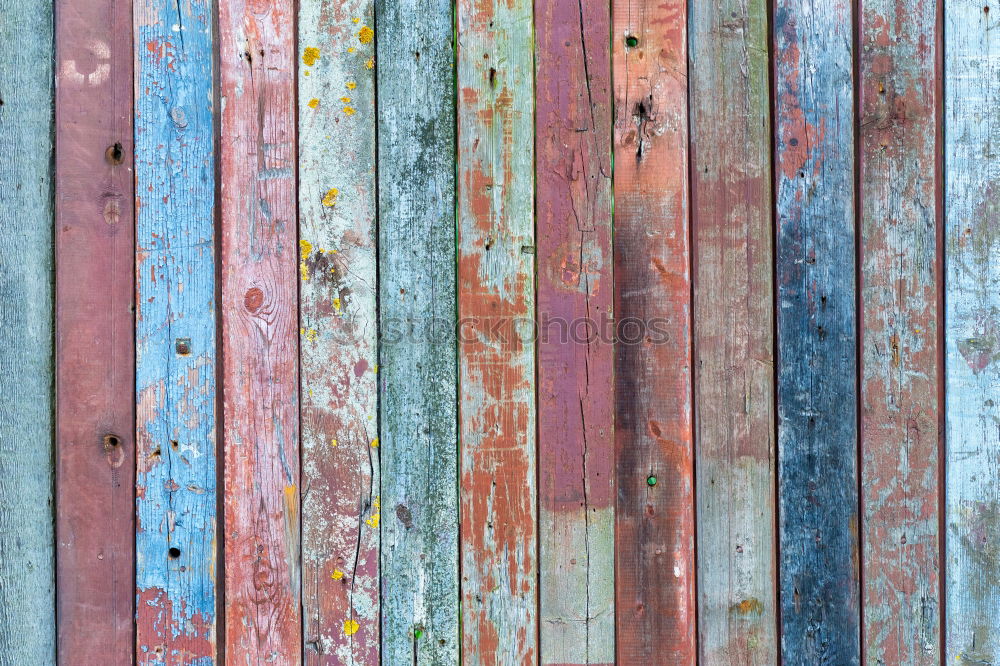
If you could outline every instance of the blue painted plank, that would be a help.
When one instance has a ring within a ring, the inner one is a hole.
[[[457,349],[453,333],[456,315],[455,122],[453,3],[449,0],[378,0],[376,7],[376,65],[378,88],[379,269],[380,345],[379,389],[382,480],[382,600],[383,664],[459,664]]]
[[[136,4],[134,17],[136,50],[135,145],[137,204],[136,394],[137,398],[137,518],[136,535],[137,659],[140,664],[215,664],[216,628],[216,358],[212,24],[211,0],[142,0]]]
[[[777,0],[774,22],[776,104],[777,280],[779,509],[781,641],[785,664],[856,664],[860,661],[858,555],[857,422],[854,160],[854,128],[852,4],[849,0],[828,1]]]
[[[52,434],[53,421],[52,198],[52,1],[0,0],[0,111],[0,222],[0,312],[0,463],[0,664],[44,666],[55,661],[54,556]]]
[[[945,3],[945,122],[945,309],[946,466],[946,661],[950,664],[995,664],[1000,657],[1000,562],[997,545],[1000,540],[1000,287],[1000,160],[996,152],[1000,117],[1000,42],[996,36],[1000,23],[1000,3],[995,0],[952,0]]]

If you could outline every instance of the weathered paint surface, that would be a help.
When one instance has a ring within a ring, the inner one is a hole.
[[[540,657],[543,664],[609,664],[614,662],[614,474],[613,341],[613,288],[611,244],[611,56],[608,44],[610,9],[607,3],[536,0],[535,5],[537,236],[538,389],[540,590]]]
[[[997,543],[1000,538],[1000,445],[997,435],[1000,418],[1000,225],[1000,162],[995,151],[1000,125],[996,121],[1000,100],[996,82],[1000,66],[1000,44],[994,35],[1000,21],[1000,4],[995,0],[950,0],[945,7],[944,119],[945,199],[946,407],[947,469],[946,544],[946,663],[987,664],[1000,660],[1000,629],[997,622],[997,606],[1000,601],[1000,563],[997,558]]]
[[[134,338],[133,315],[134,293],[133,71],[132,4],[113,0],[57,1],[55,6],[56,84],[55,234],[56,256],[56,498],[57,580],[62,581],[57,598],[58,653],[61,664],[133,664],[135,579]]]
[[[939,535],[939,390],[938,301],[940,278],[937,249],[938,187],[936,162],[937,116],[937,22],[939,2],[931,0],[863,0],[860,18],[860,143],[862,359],[861,381],[862,521],[864,601],[864,655],[867,664],[936,664],[940,662]]]
[[[695,2],[691,5],[691,101],[692,217],[695,259],[694,328],[697,447],[698,621],[700,662],[706,664],[777,664],[775,571],[775,466],[774,413],[772,187],[767,1],[727,0],[719,3]]]
[[[689,239],[687,73],[687,0],[672,0],[654,5],[636,0],[617,0],[613,5],[612,47],[615,79],[614,151],[615,163],[614,309],[617,316],[615,430],[617,499],[615,533],[615,585],[618,663],[696,663],[694,488],[692,421],[691,328],[691,269]]]
[[[299,194],[300,220],[299,262],[302,431],[302,559],[305,662],[309,665],[374,664],[379,663],[379,459],[377,409],[375,190],[375,116],[373,0],[303,0],[298,13]]]
[[[52,217],[52,139],[53,67],[52,0],[28,3],[17,0],[0,0],[0,111],[0,261],[0,415],[0,664],[45,666],[55,663],[55,623],[52,413],[53,404]]]
[[[221,186],[222,286],[225,477],[225,559],[226,653],[228,663],[297,663],[301,660],[299,513],[299,447],[297,311],[298,251],[296,233],[294,66],[294,25],[289,4],[275,0],[228,0],[219,4],[221,107]]]
[[[136,317],[136,632],[136,660],[141,664],[213,664],[216,652],[216,448],[215,379],[216,367],[214,201],[212,3],[203,1],[145,0],[135,3],[135,39]]]
[[[847,0],[818,3],[795,0],[778,0],[774,17],[776,134],[777,246],[776,270],[777,290],[780,585],[782,655],[784,664],[856,664],[860,661],[859,624],[858,542],[856,322],[855,309],[854,110],[852,52],[852,6]]]
[[[381,533],[383,663],[393,664],[455,664],[459,662],[459,600],[457,376],[456,350],[455,109],[452,1],[444,0],[376,0],[378,113],[380,368],[379,373],[382,484],[381,505],[387,510]]]
[[[537,513],[534,337],[529,323],[534,314],[534,156],[532,3],[528,0],[460,0],[457,4],[458,133],[457,137],[458,247],[458,310],[461,323],[460,367],[462,591],[462,655],[466,664],[537,664]]]

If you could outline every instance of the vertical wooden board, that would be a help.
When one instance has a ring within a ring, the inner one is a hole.
[[[773,664],[777,662],[775,571],[775,489],[772,204],[768,10],[766,1],[726,2],[692,4],[690,81],[691,85],[692,217],[695,256],[694,323],[697,455],[699,656],[702,664]]]
[[[457,5],[458,69],[457,158],[460,361],[462,592],[463,661],[478,664],[537,664],[537,590],[535,366],[532,320],[534,313],[534,160],[532,3],[528,0],[459,1]]]
[[[946,419],[947,462],[946,487],[946,659],[948,663],[991,663],[1000,658],[1000,634],[996,610],[1000,594],[1000,564],[997,560],[997,542],[1000,538],[1000,448],[997,436],[1000,413],[1000,232],[999,222],[1000,164],[995,151],[1000,125],[996,121],[1000,99],[996,83],[1000,67],[1000,44],[994,34],[1000,21],[1000,4],[995,0],[951,0],[945,5],[944,46],[945,225]]]
[[[613,4],[612,46],[615,81],[614,153],[615,167],[614,309],[617,316],[615,430],[617,499],[615,521],[617,661],[621,663],[696,663],[695,549],[691,360],[691,281],[688,184],[687,0],[672,0],[657,4],[634,0],[617,0]]]
[[[861,387],[862,515],[865,661],[871,664],[935,664],[940,662],[939,528],[938,281],[936,130],[937,124],[937,30],[938,2],[917,0],[862,0],[860,22],[860,145],[862,358]]]
[[[134,240],[132,4],[113,0],[57,1],[55,7],[56,83],[55,237],[56,251],[56,498],[58,656],[63,664],[132,664],[134,652],[135,449],[134,444]]]
[[[859,632],[856,341],[854,159],[854,113],[852,43],[852,5],[846,0],[817,3],[794,0],[778,0],[774,17],[776,134],[777,259],[778,410],[780,581],[782,656],[785,664],[860,663]]]
[[[372,0],[305,0],[298,5],[298,55],[300,256],[299,260],[302,429],[302,542],[304,639],[306,664],[379,664],[379,472],[376,376],[377,348],[375,209],[375,163],[374,8]]]
[[[141,664],[212,664],[216,657],[216,430],[215,393],[216,349],[215,302],[213,71],[212,3],[204,1],[143,0],[134,5],[135,75],[136,281],[136,488],[136,659]]]
[[[5,259],[0,264],[0,392],[5,397],[0,406],[0,617],[0,664],[32,664],[41,666],[55,663],[55,619],[52,436],[53,417],[52,344],[52,175],[52,0],[34,3],[0,0],[0,40],[6,46],[0,53],[0,150],[5,157],[0,162],[0,252]]]
[[[614,529],[613,286],[611,246],[611,98],[610,5],[566,0],[538,0],[535,4],[536,44],[536,195],[538,271],[537,275],[538,361],[540,600],[540,657],[543,664],[609,664],[615,662],[614,613]]]
[[[376,0],[378,105],[380,400],[381,502],[388,512],[381,534],[383,664],[459,664],[459,598],[457,378],[456,349],[455,108],[452,1],[446,0]]]
[[[219,4],[221,113],[221,207],[225,486],[225,553],[226,653],[228,663],[299,663],[302,657],[300,616],[298,347],[297,342],[297,252],[295,176],[294,25],[289,4],[272,0],[229,0]]]

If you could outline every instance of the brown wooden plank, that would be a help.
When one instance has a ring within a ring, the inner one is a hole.
[[[134,330],[133,326],[134,266],[133,103],[132,3],[109,0],[58,0],[56,7],[56,239],[57,527],[57,610],[59,659],[62,664],[132,664],[134,648]]]
[[[529,323],[534,313],[534,236],[532,3],[528,0],[460,0],[457,7],[458,43],[457,175],[459,227],[458,302],[461,342],[459,346],[461,453],[463,659],[467,663],[537,664],[537,591],[535,366],[534,341]]]
[[[694,664],[696,657],[695,614],[694,497],[691,390],[691,275],[689,241],[687,75],[687,1],[673,0],[655,5],[637,0],[615,0],[612,44],[615,76],[615,191],[614,298],[618,327],[615,412],[618,498],[615,524],[617,653],[618,663],[649,663]]]
[[[772,194],[767,1],[724,0],[692,3],[691,68],[691,154],[693,247],[695,271],[693,304],[697,441],[698,628],[700,661],[707,664],[774,664],[777,660],[775,577],[775,460],[774,413]]]
[[[296,166],[294,91],[294,26],[290,4],[276,0],[231,0],[219,4],[221,115],[221,206],[225,488],[225,567],[226,655],[231,662],[295,664],[301,660],[299,520],[297,254],[295,170]]]
[[[940,660],[940,601],[939,458],[941,407],[939,403],[939,313],[938,214],[940,210],[936,156],[938,93],[937,78],[938,2],[934,0],[864,0],[860,20],[860,151],[862,356],[861,383],[863,650],[866,664],[937,664]]]
[[[613,343],[605,331],[612,319],[611,192],[611,68],[609,43],[610,7],[605,3],[538,0],[535,4],[536,38],[536,146],[538,274],[538,362],[540,605],[541,662],[547,664],[612,664],[614,656]]]

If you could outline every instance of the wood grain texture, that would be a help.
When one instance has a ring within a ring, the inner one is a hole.
[[[780,589],[782,656],[785,664],[860,663],[858,556],[857,417],[854,167],[854,125],[852,5],[847,1],[778,0],[774,18],[777,235],[776,248],[778,367],[777,373],[779,480]]]
[[[1000,658],[1000,636],[996,610],[1000,594],[1000,564],[997,559],[997,543],[1000,538],[1000,444],[996,433],[1000,414],[1000,233],[999,221],[1000,163],[995,151],[1000,125],[996,122],[1000,96],[996,83],[1000,68],[1000,43],[994,38],[1000,16],[1000,4],[995,0],[951,0],[945,5],[944,46],[945,227],[946,417],[946,523],[946,663],[989,664]]]
[[[55,202],[56,230],[56,499],[58,656],[62,664],[132,664],[134,652],[135,441],[134,322],[133,49],[132,3],[107,0],[57,1],[55,5],[56,87],[56,171]]]
[[[372,0],[305,0],[299,4],[298,24],[299,186],[300,234],[299,265],[302,428],[302,561],[305,662],[309,665],[379,664],[379,473],[376,373],[377,369],[375,131],[374,40],[374,9]]]
[[[477,664],[537,664],[537,592],[535,360],[531,321],[534,314],[534,155],[532,3],[528,0],[460,0],[457,5],[457,46],[458,96],[457,127],[458,257],[458,307],[460,322],[461,523],[462,661]]]
[[[611,250],[611,152],[612,102],[609,4],[567,0],[535,1],[537,255],[538,369],[540,596],[540,657],[543,664],[609,664],[614,662],[614,428],[613,385],[614,347],[608,329],[613,327],[613,270]]]
[[[860,144],[862,360],[861,383],[862,518],[864,602],[864,656],[867,664],[936,664],[940,662],[939,527],[939,385],[938,306],[939,284],[937,228],[938,208],[936,168],[938,2],[911,0],[862,0],[860,20]]]
[[[299,663],[301,659],[298,364],[297,323],[296,152],[294,94],[294,24],[289,4],[275,0],[231,0],[219,4],[221,113],[221,199],[222,283],[225,479],[225,552],[226,654],[228,664]]]
[[[376,0],[378,107],[380,369],[379,374],[382,501],[388,516],[382,525],[382,660],[388,664],[457,664],[460,655],[459,598],[457,378],[456,349],[455,100],[452,2],[445,0]]]
[[[134,4],[135,75],[136,281],[136,490],[136,659],[141,664],[214,664],[216,656],[216,327],[214,215],[214,164],[212,3],[204,1],[143,0]]]
[[[692,218],[696,272],[694,294],[695,403],[697,411],[698,598],[699,656],[703,664],[777,664],[775,572],[775,490],[772,199],[768,16],[765,0],[691,4],[691,102]]]
[[[0,201],[0,302],[0,416],[0,642],[0,666],[48,665],[55,664],[55,550],[53,506],[53,398],[52,173],[53,36],[51,0],[29,4],[16,0],[0,0],[0,80]]]
[[[614,309],[617,316],[615,429],[617,502],[615,528],[617,656],[618,663],[696,663],[694,488],[691,373],[691,279],[688,182],[687,0],[649,3],[638,0],[617,0],[613,5],[612,45],[615,85],[614,149],[615,153]]]

